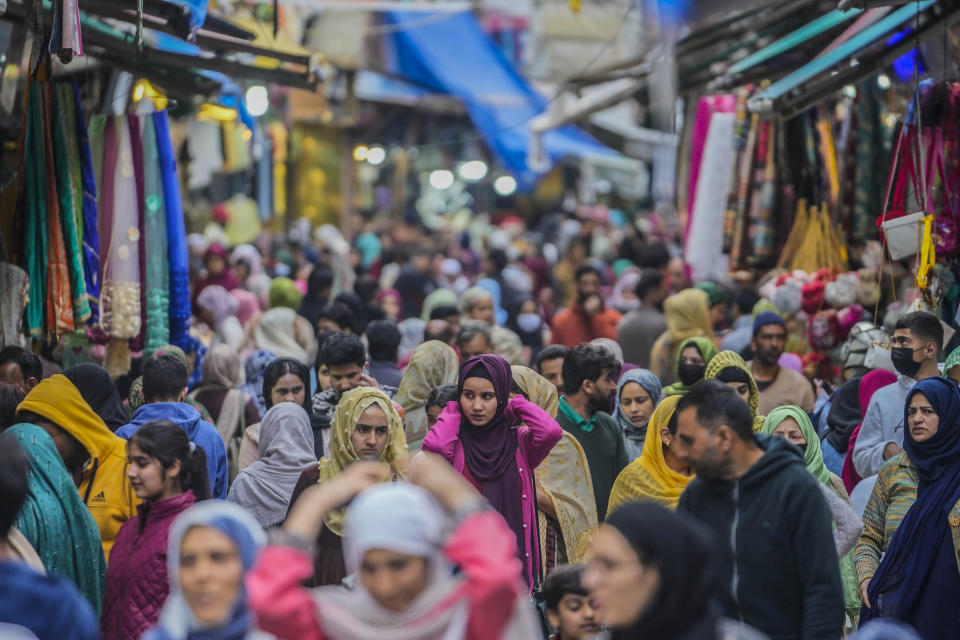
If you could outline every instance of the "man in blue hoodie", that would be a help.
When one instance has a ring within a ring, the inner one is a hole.
[[[202,448],[206,455],[212,497],[226,499],[228,487],[228,463],[224,442],[214,426],[203,420],[195,408],[183,402],[187,392],[188,372],[183,362],[173,354],[159,354],[149,359],[143,366],[143,392],[145,404],[136,410],[130,423],[118,429],[115,434],[127,440],[143,425],[156,420],[169,420],[180,426],[186,433],[191,441]]]
[[[717,546],[714,556],[715,595],[726,616],[744,622],[776,640],[821,640],[841,637],[844,620],[844,600],[830,512],[814,477],[808,472],[799,449],[780,438],[753,434],[753,413],[732,389],[714,379],[699,382],[677,403],[677,433],[674,441],[678,455],[697,472],[680,498],[678,509],[694,516],[712,530]]]

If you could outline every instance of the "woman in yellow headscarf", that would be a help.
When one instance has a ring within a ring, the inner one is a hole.
[[[393,472],[393,480],[405,478],[407,463],[407,446],[401,419],[388,396],[375,387],[358,387],[343,394],[331,421],[330,455],[309,466],[302,472],[291,498],[288,515],[302,492],[312,485],[326,483],[340,474],[347,466],[361,459],[378,461],[388,464]],[[346,576],[341,535],[346,507],[329,511],[324,517],[324,525],[315,543],[314,560],[314,574],[308,586],[320,586],[340,583]],[[358,446],[371,448],[358,450]]]
[[[713,339],[713,330],[709,315],[709,299],[706,293],[699,289],[686,289],[669,297],[664,303],[664,312],[668,329],[656,341],[651,349],[650,362],[650,370],[660,378],[662,384],[668,385],[677,379],[673,368],[676,360],[676,352],[680,345],[690,338],[699,337]]]
[[[620,472],[613,486],[608,507],[608,513],[627,502],[643,500],[657,502],[671,509],[675,509],[682,493],[693,476],[692,469],[670,451],[677,424],[671,421],[681,396],[677,395],[665,398],[657,407],[648,423],[642,454]]]
[[[459,373],[459,360],[454,349],[447,344],[436,340],[432,340],[423,343],[414,350],[403,376],[395,399],[403,408],[406,413],[406,439],[409,451],[414,453],[420,450],[424,438],[429,431],[425,405],[431,391],[443,384],[457,383]]]
[[[541,580],[555,565],[585,562],[589,542],[598,523],[598,518],[588,464],[581,446],[571,434],[564,432],[562,438],[554,447],[548,456],[535,470],[537,486],[538,514],[541,556]],[[511,367],[515,387],[528,399],[555,417],[558,410],[558,394],[554,385],[528,367],[515,365]]]
[[[716,379],[733,388],[749,406],[754,417],[753,430],[758,433],[763,428],[764,420],[763,416],[758,415],[759,393],[756,383],[748,366],[741,356],[732,351],[721,351],[708,363],[704,379]]]

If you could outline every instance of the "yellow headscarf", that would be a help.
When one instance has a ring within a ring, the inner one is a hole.
[[[360,459],[352,444],[352,435],[361,414],[374,403],[386,414],[388,428],[388,437],[386,446],[378,461],[389,464],[393,468],[395,478],[404,478],[406,473],[407,447],[401,419],[392,402],[382,391],[373,387],[358,387],[343,394],[337,406],[331,423],[330,444],[331,458],[322,458],[318,461],[319,473],[318,484],[322,484],[336,477],[350,464]],[[346,507],[328,512],[324,519],[327,528],[337,535],[342,535],[342,525]]]
[[[765,418],[758,415],[759,397],[759,391],[750,369],[740,355],[732,351],[727,350],[719,353],[708,363],[704,379],[715,379],[722,370],[731,367],[738,368],[746,373],[749,380],[750,394],[748,404],[754,417],[753,430],[758,433],[762,430]]]
[[[709,315],[709,298],[703,290],[690,288],[683,290],[667,298],[663,306],[671,342],[676,346],[692,337],[713,337],[713,330]]]
[[[546,492],[552,499],[566,548],[568,563],[583,563],[589,555],[589,544],[598,522],[595,500],[589,468],[584,451],[574,436],[564,431],[562,439],[556,444],[547,457],[534,471],[539,488]],[[525,366],[515,365],[511,367],[514,382],[528,399],[555,418],[558,410],[558,394],[555,386],[537,373]],[[539,512],[541,549],[545,549],[546,523],[543,513]]]
[[[682,493],[693,476],[686,476],[675,471],[666,464],[660,432],[669,422],[682,395],[666,397],[657,407],[649,420],[641,456],[624,468],[618,476],[613,486],[609,500],[608,513],[628,502],[641,500],[657,502],[672,509],[676,508]]]
[[[459,359],[454,349],[447,344],[436,340],[432,340],[423,343],[414,350],[403,376],[395,398],[407,414],[406,440],[411,450],[419,450],[419,446],[427,433],[426,413],[423,409],[431,391],[442,384],[457,383],[459,371]]]

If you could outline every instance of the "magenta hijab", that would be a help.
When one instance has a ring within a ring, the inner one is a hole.
[[[517,537],[518,550],[525,549],[519,473],[516,458],[518,446],[517,430],[505,414],[513,383],[512,371],[508,362],[499,356],[487,354],[472,357],[461,366],[458,385],[458,399],[462,396],[465,380],[472,377],[481,377],[492,381],[498,404],[496,413],[488,424],[474,427],[465,416],[461,417],[459,434],[465,457],[466,467],[472,476],[480,485],[481,493],[504,518]]]

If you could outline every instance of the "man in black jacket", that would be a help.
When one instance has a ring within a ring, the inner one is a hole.
[[[844,599],[829,510],[798,449],[782,439],[753,434],[751,411],[738,395],[723,383],[712,380],[698,382],[677,404],[677,443],[680,455],[697,473],[682,495],[678,509],[690,513],[713,530],[718,547],[715,557],[716,595],[727,616],[749,624],[775,640],[823,640],[840,638],[844,621]]]

